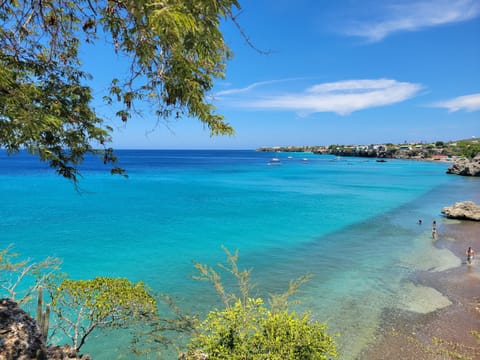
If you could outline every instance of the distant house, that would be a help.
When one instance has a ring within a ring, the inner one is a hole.
[[[443,155],[440,154],[432,156],[432,160],[439,161],[449,161],[450,159],[450,157],[446,155]]]

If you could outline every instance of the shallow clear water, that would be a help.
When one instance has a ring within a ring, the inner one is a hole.
[[[372,339],[382,310],[398,303],[398,293],[416,267],[415,261],[405,260],[411,254],[431,250],[430,225],[434,218],[441,224],[440,209],[456,201],[480,199],[480,181],[444,174],[448,164],[393,160],[381,163],[361,158],[340,158],[309,154],[260,153],[253,151],[118,151],[122,166],[128,169],[129,179],[111,176],[96,162],[88,160],[84,167],[80,194],[68,182],[58,177],[25,153],[9,158],[0,152],[0,247],[15,243],[15,250],[24,256],[40,259],[50,255],[63,258],[63,268],[72,278],[88,278],[98,275],[127,277],[134,281],[143,280],[153,289],[174,295],[181,306],[191,311],[204,311],[210,308],[215,296],[210,286],[191,279],[194,272],[193,261],[214,265],[225,260],[221,246],[240,251],[240,265],[253,269],[253,277],[260,295],[285,290],[290,280],[308,272],[315,276],[302,290],[303,308],[309,308],[317,319],[328,322],[332,332],[342,332],[338,342],[345,359],[354,358],[356,352]],[[98,359],[110,359],[111,353],[102,350],[102,339],[93,339],[84,349]],[[280,158],[280,165],[270,163],[273,156]],[[417,219],[423,219],[424,225],[417,225]]]

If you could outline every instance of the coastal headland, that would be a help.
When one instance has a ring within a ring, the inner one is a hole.
[[[336,144],[325,146],[321,145],[285,146],[263,147],[257,149],[257,151],[272,152],[308,152],[316,154],[328,154],[338,156],[352,156],[374,158],[390,158],[441,161],[454,161],[461,158],[472,158],[478,153],[480,153],[480,140],[473,138],[471,139],[446,142],[440,141],[429,143],[419,143],[415,142],[398,144],[387,143],[362,145],[340,145]]]

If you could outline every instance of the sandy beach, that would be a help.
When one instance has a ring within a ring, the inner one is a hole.
[[[425,314],[407,310],[391,309],[383,313],[383,324],[377,335],[376,342],[360,354],[358,360],[373,360],[396,359],[406,360],[455,359],[480,359],[480,222],[468,221],[458,221],[444,220],[438,227],[438,233],[435,246],[440,249],[447,249],[461,259],[461,265],[444,271],[418,271],[411,280],[416,285],[435,289],[450,301],[450,305]],[[465,260],[465,251],[468,246],[472,246],[476,253],[476,258],[472,265],[466,265]]]

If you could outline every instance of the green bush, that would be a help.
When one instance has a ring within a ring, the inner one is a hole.
[[[240,294],[228,293],[220,282],[220,276],[213,268],[197,264],[203,280],[208,280],[212,283],[224,302],[225,308],[221,310],[216,309],[209,312],[206,318],[198,327],[188,346],[188,352],[183,355],[183,359],[198,359],[201,353],[210,360],[219,359],[246,359],[259,360],[312,359],[325,360],[337,357],[335,340],[326,331],[326,325],[312,320],[310,314],[306,312],[300,315],[288,309],[288,298],[296,292],[299,286],[306,282],[310,276],[303,277],[291,283],[289,288],[284,294],[272,296],[267,306],[262,298],[253,298],[248,296],[248,292],[252,287],[250,283],[250,271],[241,271],[236,267],[237,253],[233,256],[226,250],[231,267],[220,266],[237,279]]]
[[[59,319],[57,326],[67,337],[71,339],[73,348],[77,351],[84,345],[88,336],[97,328],[125,328],[140,323],[145,323],[157,317],[157,311],[156,300],[142,282],[133,283],[126,279],[120,278],[97,277],[90,280],[75,280],[65,279],[58,287],[49,289],[52,300],[52,310]]]
[[[211,311],[204,322],[200,326],[198,335],[193,338],[189,346],[190,354],[198,353],[198,349],[206,354],[209,359],[267,359],[271,360],[298,359],[322,359],[337,358],[335,342],[326,332],[326,325],[311,321],[309,314],[305,313],[300,316],[287,310],[276,312],[271,311],[266,307],[261,299],[249,298],[246,304],[238,300],[233,307]]]

